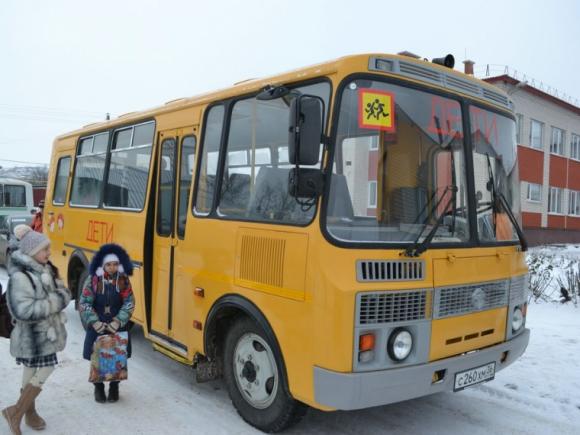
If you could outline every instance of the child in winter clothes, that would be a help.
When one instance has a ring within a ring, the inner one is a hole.
[[[24,366],[21,396],[16,404],[5,409],[1,412],[8,422],[12,434],[20,435],[21,420],[25,416],[25,423],[32,428],[38,430],[45,428],[46,422],[36,413],[35,400],[40,393],[43,385],[58,363],[56,353],[65,349],[67,335],[64,324],[66,319],[63,311],[71,299],[70,293],[59,278],[57,269],[48,261],[50,254],[50,242],[44,234],[36,232],[26,225],[20,225],[15,228],[14,232],[19,242],[19,249],[12,253],[9,271],[10,278],[7,293],[7,304],[15,324],[10,339],[10,350],[17,363]]]
[[[128,331],[129,322],[134,310],[134,298],[129,278],[134,268],[127,252],[120,246],[115,244],[106,244],[99,249],[92,259],[89,270],[90,275],[84,285],[79,304],[81,319],[86,330],[83,354],[84,359],[90,360],[94,343],[99,335],[115,333],[119,331]],[[94,400],[100,403],[118,401],[119,395],[119,382],[110,382],[108,396],[105,397],[104,383],[94,383]],[[127,351],[129,358],[131,353],[130,339]]]

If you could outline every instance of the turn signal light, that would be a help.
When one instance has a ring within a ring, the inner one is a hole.
[[[359,339],[359,351],[362,352],[373,350],[375,345],[375,338],[374,334],[370,333],[369,334],[365,334],[360,336]]]

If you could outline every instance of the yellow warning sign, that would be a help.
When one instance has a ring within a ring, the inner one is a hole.
[[[395,132],[395,127],[394,94],[387,92],[379,91],[372,89],[359,89],[359,128],[376,129],[392,132]]]

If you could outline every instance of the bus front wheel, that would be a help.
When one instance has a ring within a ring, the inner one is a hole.
[[[244,317],[235,322],[229,330],[225,341],[224,354],[224,377],[232,403],[242,418],[251,425],[265,432],[273,433],[281,431],[297,423],[305,414],[307,406],[293,399],[289,393],[280,355],[275,346],[268,338],[260,326],[249,318]]]

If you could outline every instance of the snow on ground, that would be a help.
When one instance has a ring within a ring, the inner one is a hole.
[[[580,434],[580,309],[565,305],[543,303],[530,305],[528,324],[532,331],[530,345],[521,359],[497,375],[494,381],[457,393],[444,393],[396,404],[359,411],[327,413],[311,409],[299,425],[290,430],[289,434],[455,434],[486,435],[490,433],[513,434]],[[242,421],[231,404],[222,382],[198,384],[194,381],[192,369],[171,360],[153,350],[137,326],[133,331],[133,357],[129,363],[129,380],[121,384],[121,400],[116,404],[95,404],[92,394],[92,386],[88,382],[88,362],[81,357],[84,334],[77,314],[72,305],[67,309],[69,338],[66,350],[59,354],[60,365],[48,382],[37,403],[37,408],[49,424],[44,434],[72,435],[156,434],[162,433],[183,434],[253,434],[260,433]],[[19,392],[21,371],[9,353],[9,341],[0,338],[0,409],[13,403]],[[8,428],[4,419],[0,417],[0,434],[8,434]],[[0,268],[0,281],[5,286],[7,277],[4,269]],[[22,424],[23,432],[29,434],[34,432]]]

